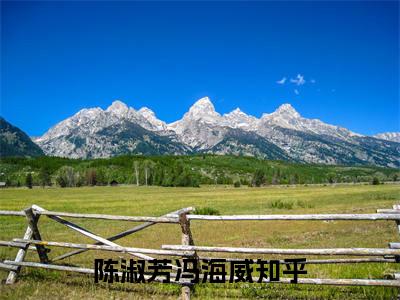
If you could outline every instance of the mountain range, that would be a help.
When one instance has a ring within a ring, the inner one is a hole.
[[[49,129],[44,135],[33,139],[47,155],[75,158],[101,158],[130,153],[147,155],[164,154],[179,155],[183,154],[204,153],[227,154],[256,156],[261,158],[323,164],[368,165],[375,165],[389,167],[399,167],[400,133],[387,133],[373,137],[361,135],[342,127],[327,124],[317,119],[305,119],[289,104],[283,104],[274,112],[264,114],[259,118],[246,114],[238,108],[229,113],[221,115],[215,109],[209,98],[205,97],[194,103],[181,119],[169,124],[157,118],[154,112],[146,107],[136,110],[120,101],[115,101],[106,109],[96,108],[84,109]]]
[[[0,117],[0,157],[15,156],[33,157],[40,156],[44,155],[44,153],[38,145],[33,142],[28,135],[18,128],[12,125],[4,119],[5,118]]]
[[[385,132],[387,133],[382,133],[374,135],[375,138],[383,139],[385,140],[392,141],[400,143],[400,132]]]
[[[86,108],[52,127],[42,137],[32,138],[35,144],[20,130],[1,118],[0,126],[1,156],[32,156],[45,155],[75,158],[104,158],[124,154],[161,155],[165,154],[174,155],[201,153],[228,154],[307,163],[354,165],[373,165],[400,168],[400,132],[384,133],[372,137],[359,134],[342,127],[327,124],[317,119],[305,119],[289,104],[284,104],[271,113],[265,113],[259,118],[246,114],[238,108],[229,113],[221,115],[217,112],[209,98],[205,97],[194,103],[187,113],[179,120],[169,124],[157,118],[154,112],[146,107],[136,110],[117,100],[104,110],[100,108]]]

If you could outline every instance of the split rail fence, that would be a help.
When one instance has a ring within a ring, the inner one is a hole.
[[[189,214],[195,210],[191,207],[181,209],[159,217],[137,216],[124,216],[97,214],[86,214],[50,211],[33,204],[32,206],[22,211],[0,211],[0,216],[18,216],[25,217],[27,221],[27,228],[22,239],[17,238],[10,241],[0,241],[0,246],[5,246],[19,248],[15,260],[5,260],[0,263],[0,268],[9,271],[5,284],[14,284],[22,267],[40,268],[88,274],[94,274],[94,269],[56,264],[57,261],[92,250],[110,251],[118,253],[125,253],[144,260],[153,260],[151,255],[164,256],[173,256],[183,258],[207,258],[198,255],[203,252],[210,253],[287,255],[338,256],[346,256],[346,258],[312,259],[306,261],[307,264],[341,264],[364,263],[400,263],[400,243],[395,242],[389,243],[388,248],[341,248],[307,249],[250,248],[195,246],[189,222],[193,220],[214,221],[274,221],[278,220],[291,221],[319,220],[376,221],[394,221],[400,233],[400,205],[394,205],[392,209],[381,209],[372,214],[321,214],[287,215],[227,215],[219,216]],[[174,223],[180,225],[182,233],[182,241],[180,245],[162,245],[162,249],[149,249],[120,246],[115,241],[158,223]],[[68,228],[94,240],[95,244],[81,244],[65,242],[43,241],[39,230],[38,221],[42,215],[64,225]],[[143,223],[118,234],[105,238],[86,229],[64,218],[75,218],[137,222]],[[400,287],[400,273],[395,273],[388,279],[337,279],[315,278],[298,278],[298,284],[328,285]],[[56,247],[71,248],[75,250],[53,258],[49,259],[48,254],[50,250],[46,247]],[[176,283],[182,285],[182,299],[190,299],[190,289],[191,283],[187,280],[181,279]],[[30,250],[37,251],[40,262],[25,261],[26,252]],[[269,282],[272,283],[290,283],[291,278],[281,278],[279,282]],[[172,269],[176,270],[177,266],[171,265]],[[237,260],[234,258],[230,258],[226,261]],[[268,278],[262,281],[268,283]]]

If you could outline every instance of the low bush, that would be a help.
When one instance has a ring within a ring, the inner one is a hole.
[[[269,208],[276,209],[293,209],[294,203],[292,202],[277,200],[270,203],[269,204]]]
[[[220,213],[217,209],[210,207],[203,207],[199,208],[196,208],[194,214],[201,215],[220,215]]]

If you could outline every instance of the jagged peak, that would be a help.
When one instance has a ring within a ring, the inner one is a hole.
[[[154,111],[147,107],[143,107],[139,109],[138,112],[143,115],[150,115],[155,116],[155,115]]]
[[[194,105],[203,103],[207,103],[212,104],[212,103],[209,97],[208,96],[204,96],[206,97],[203,97],[197,100]]]
[[[225,117],[237,117],[241,118],[245,117],[248,118],[252,118],[257,119],[254,116],[250,115],[249,115],[244,112],[239,108],[237,106],[237,108],[228,113],[224,114]]]
[[[158,130],[165,130],[166,128],[166,124],[165,122],[158,119],[153,111],[147,107],[142,107],[142,108],[138,110],[138,113],[154,126]]]
[[[230,112],[229,114],[245,114],[238,106],[237,108]]]
[[[214,106],[208,97],[203,97],[195,102],[190,108],[188,112],[184,115],[183,119],[189,119],[200,120],[200,119],[209,123],[213,123],[217,122],[220,117],[219,113],[215,111],[215,107]]]
[[[274,114],[278,114],[282,115],[283,114],[287,116],[296,117],[300,117],[300,114],[295,110],[291,104],[287,103],[280,105],[276,111],[275,110]]]
[[[75,115],[91,114],[100,112],[104,111],[99,107],[96,107],[92,108],[84,108],[78,111]]]
[[[385,140],[391,141],[398,142],[400,143],[400,132],[385,132],[381,133],[378,134],[374,135],[373,136],[373,137]]]
[[[117,114],[126,113],[129,111],[129,107],[123,102],[119,100],[114,100],[111,105],[105,110],[108,112],[112,112]]]
[[[206,96],[198,100],[191,106],[190,110],[201,109],[215,111],[215,108],[213,104],[209,98],[209,97]]]

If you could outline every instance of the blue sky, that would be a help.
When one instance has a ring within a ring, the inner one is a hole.
[[[318,118],[329,123],[343,126],[363,134],[373,134],[386,131],[399,131],[399,2],[325,2],[56,2],[11,2],[1,2],[1,115],[31,135],[41,135],[51,126],[85,107],[106,107],[117,98],[136,108],[147,106],[154,110],[159,118],[169,122],[179,119],[195,100],[206,95],[214,102],[217,112],[226,113],[239,106],[244,112],[260,117],[263,112],[271,112],[283,103],[290,103],[305,117]]]

